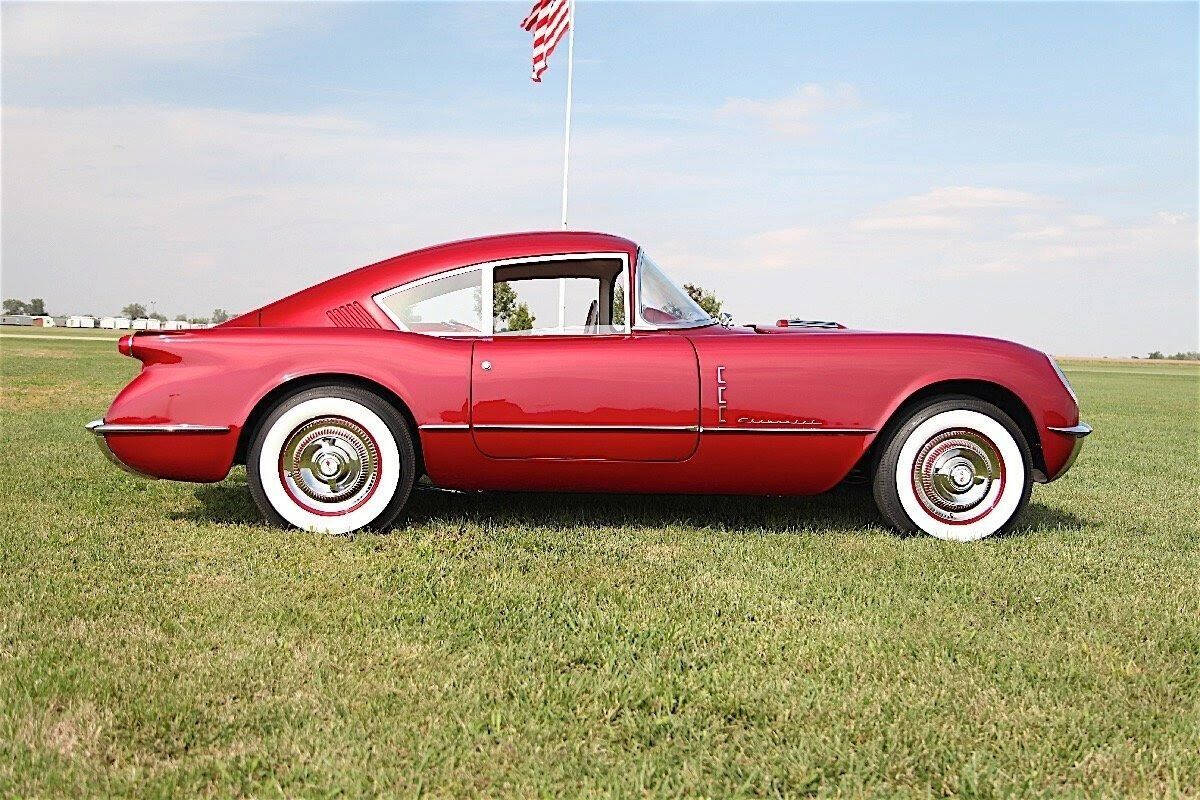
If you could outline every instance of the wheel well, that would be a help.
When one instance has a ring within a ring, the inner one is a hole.
[[[241,430],[235,457],[235,464],[245,464],[247,452],[261,422],[279,402],[291,395],[314,386],[334,384],[350,385],[375,394],[395,408],[404,420],[411,437],[417,461],[417,476],[424,474],[424,464],[418,428],[411,411],[401,398],[388,388],[374,381],[354,375],[329,373],[298,377],[281,384],[266,394],[254,407]]]
[[[1029,448],[1034,468],[1045,475],[1046,466],[1040,438],[1033,416],[1023,401],[1014,393],[1001,385],[979,380],[951,380],[931,384],[913,393],[898,406],[857,465],[855,471],[870,468],[868,474],[873,474],[875,460],[878,454],[887,444],[893,429],[902,424],[912,406],[934,398],[949,395],[964,395],[976,398],[992,404],[1004,411],[1016,424],[1023,435]]]

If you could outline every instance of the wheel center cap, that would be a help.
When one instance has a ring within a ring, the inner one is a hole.
[[[965,464],[960,464],[953,468],[950,477],[955,486],[959,488],[965,488],[973,484],[974,472],[972,468]]]
[[[327,477],[335,475],[338,471],[338,461],[333,455],[329,454],[322,457],[319,462],[319,468],[322,474]]]

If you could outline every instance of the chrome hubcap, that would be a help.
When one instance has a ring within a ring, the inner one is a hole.
[[[913,468],[912,482],[918,500],[931,515],[949,522],[966,523],[982,517],[994,506],[1003,485],[1004,471],[1003,459],[997,447],[990,439],[974,430],[946,430],[931,438],[918,452]]]
[[[323,417],[309,421],[291,433],[282,448],[280,468],[286,484],[295,499],[315,501],[328,511],[345,510],[370,494],[379,478],[379,454],[375,441],[365,429],[350,420],[336,417]]]

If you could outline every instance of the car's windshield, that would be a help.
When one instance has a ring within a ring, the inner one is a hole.
[[[657,327],[693,327],[713,323],[712,317],[706,312],[660,270],[644,251],[639,251],[637,274],[637,296],[641,320],[645,323]]]

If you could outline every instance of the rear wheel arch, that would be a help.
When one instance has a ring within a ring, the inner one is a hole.
[[[284,382],[270,390],[256,402],[240,432],[234,463],[245,465],[248,450],[261,424],[278,404],[293,395],[313,387],[334,384],[351,386],[374,394],[396,409],[404,420],[411,438],[417,461],[418,477],[425,472],[418,427],[409,406],[398,394],[378,382],[358,375],[343,373],[318,373],[296,377]]]
[[[866,470],[868,477],[874,473],[878,458],[897,428],[907,420],[915,408],[941,398],[953,396],[967,396],[992,404],[1006,413],[1019,428],[1029,449],[1034,469],[1045,476],[1046,466],[1039,433],[1031,411],[1021,398],[1009,389],[993,382],[972,379],[942,381],[927,385],[913,392],[895,408],[856,467],[856,471]]]

